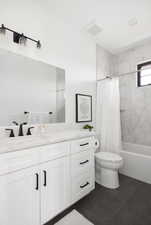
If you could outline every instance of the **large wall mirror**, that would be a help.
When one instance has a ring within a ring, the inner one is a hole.
[[[64,96],[65,88],[65,70],[54,66],[19,55],[1,49],[0,52],[0,126],[7,126],[12,125],[13,120],[19,122],[17,123],[26,122],[29,124],[56,123],[61,122],[65,122],[65,100]]]

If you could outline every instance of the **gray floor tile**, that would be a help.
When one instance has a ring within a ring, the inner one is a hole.
[[[94,191],[90,194],[68,209],[54,219],[45,225],[52,225],[59,220],[73,209],[75,209],[96,225],[151,225],[151,185],[150,185],[122,175],[120,175],[120,188],[116,190],[107,189],[97,184]]]

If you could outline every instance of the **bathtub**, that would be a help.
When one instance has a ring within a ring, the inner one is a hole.
[[[130,143],[123,143],[123,149],[121,152],[121,156],[122,156],[124,160],[124,164],[122,168],[120,169],[120,173],[128,176],[139,180],[147,183],[151,184],[151,147],[147,146],[134,144]]]

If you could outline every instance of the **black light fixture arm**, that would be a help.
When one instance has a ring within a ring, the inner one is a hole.
[[[37,48],[40,48],[41,46],[40,40],[36,40],[27,36],[22,33],[18,33],[18,32],[7,27],[3,24],[2,24],[0,28],[0,31],[4,33],[5,33],[6,30],[11,32],[15,35],[16,33],[18,35],[18,39],[22,38],[27,39],[36,43],[37,43]],[[14,42],[19,43],[19,41],[15,41],[14,39]]]

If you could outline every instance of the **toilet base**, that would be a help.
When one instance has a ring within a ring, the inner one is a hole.
[[[96,174],[96,182],[101,185],[107,188],[114,189],[118,188],[119,186],[119,181],[118,170],[114,170],[103,168],[99,168],[99,169]]]

